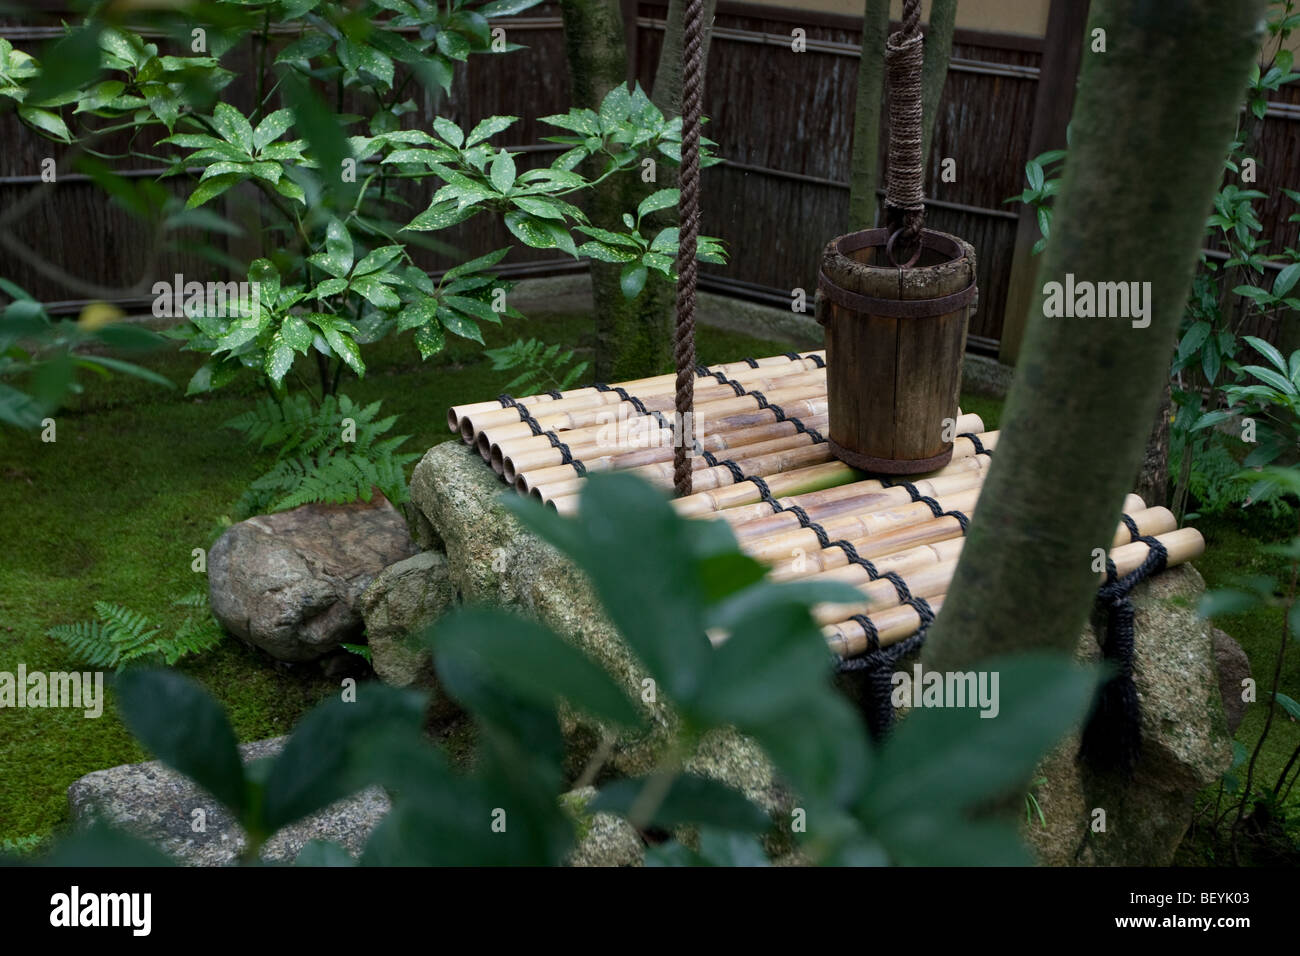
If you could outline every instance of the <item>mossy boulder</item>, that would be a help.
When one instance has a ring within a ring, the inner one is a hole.
[[[616,678],[644,710],[645,730],[619,737],[609,760],[617,773],[635,777],[650,772],[677,719],[666,703],[642,692],[647,674],[607,618],[583,576],[564,556],[529,532],[502,505],[502,495],[511,493],[472,449],[452,441],[432,448],[417,465],[410,483],[411,501],[443,544],[449,584],[460,602],[502,605],[535,617],[578,646]],[[771,765],[757,747],[733,732],[716,732],[707,736],[686,767],[731,784],[773,812],[789,800],[774,779]],[[597,747],[604,730],[567,711],[561,721],[578,762]]]
[[[1096,772],[1077,759],[1079,736],[1072,733],[1040,764],[1034,793],[1046,824],[1034,813],[1022,831],[1044,865],[1168,866],[1189,825],[1197,791],[1215,782],[1231,763],[1231,741],[1215,661],[1213,630],[1196,612],[1197,599],[1204,589],[1203,579],[1191,565],[1170,569],[1137,586],[1132,595],[1135,612],[1134,678],[1141,712],[1141,752],[1132,777]],[[1082,637],[1076,656],[1081,661],[1099,661],[1101,652],[1091,626]]]
[[[358,609],[365,623],[365,631],[374,670],[383,681],[397,687],[431,687],[434,682],[433,662],[421,641],[422,633],[437,617],[454,604],[455,594],[449,578],[446,555],[433,551],[425,551],[385,568],[370,584],[359,599]]]

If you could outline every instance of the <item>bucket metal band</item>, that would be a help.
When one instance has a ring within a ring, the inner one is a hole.
[[[978,290],[975,281],[959,292],[937,298],[906,300],[862,295],[845,289],[830,279],[823,271],[819,270],[818,286],[827,299],[846,308],[867,314],[889,317],[912,318],[944,315],[961,308],[977,296]],[[882,246],[890,240],[888,231],[882,228],[865,230],[840,237],[835,244],[836,251],[844,256],[864,248]],[[960,244],[946,235],[926,230],[922,236],[922,246],[953,259],[960,257],[965,253]],[[825,325],[825,314],[817,317]]]
[[[925,459],[905,460],[869,456],[843,447],[833,439],[827,438],[827,444],[835,458],[851,466],[870,473],[902,475],[919,474],[936,470],[945,466],[952,460],[953,448],[950,443],[946,450],[937,455]]]

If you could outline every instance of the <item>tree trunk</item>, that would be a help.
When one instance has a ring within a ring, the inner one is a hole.
[[[1169,502],[1170,417],[1172,410],[1171,383],[1167,376],[1148,438],[1133,490],[1149,506],[1167,506]]]
[[[675,285],[652,272],[639,296],[630,300],[623,295],[619,281],[622,266],[594,261],[590,262],[597,344],[592,370],[597,380],[612,381],[632,379],[671,370]],[[606,93],[626,80],[627,63],[624,27],[619,0],[561,0],[574,105],[596,109]],[[592,224],[620,230],[623,212],[634,212],[640,200],[653,191],[677,186],[677,169],[664,163],[657,163],[655,181],[643,183],[639,171],[611,177],[591,191],[584,207]],[[683,0],[673,0],[669,9],[666,33],[652,98],[665,115],[680,114]],[[647,217],[643,224],[650,234],[676,222],[675,208]],[[704,23],[711,23],[716,0],[705,0]],[[595,176],[600,172],[593,166],[587,174]]]
[[[928,165],[939,103],[945,84],[951,52],[957,0],[933,0],[924,37],[922,84],[923,119],[922,140],[922,162]]]
[[[857,87],[850,182],[851,188],[846,232],[872,228],[875,223],[879,177],[879,150],[884,74],[885,43],[889,24],[889,0],[865,0],[863,31]]]
[[[1088,27],[1106,29],[1107,52],[1085,54],[1073,124],[1074,142],[1037,286],[1072,273],[1081,281],[1149,281],[1150,326],[1136,329],[1124,318],[1047,318],[1039,308],[1031,315],[1020,364],[1003,419],[1002,436],[947,601],[924,651],[927,668],[962,670],[991,655],[1042,648],[1071,653],[1096,594],[1091,549],[1110,545],[1123,495],[1130,490],[1168,371],[1169,345],[1176,333],[1252,57],[1257,48],[1263,0],[1224,4],[1208,0],[1182,0],[1157,12],[1144,0],[1096,0]]]
[[[668,116],[680,115],[682,92],[682,68],[684,44],[683,36],[685,0],[669,0],[664,38],[653,83],[653,101]],[[705,0],[702,18],[704,29],[702,48],[702,60],[707,63],[710,46],[712,24],[715,13],[717,0]]]

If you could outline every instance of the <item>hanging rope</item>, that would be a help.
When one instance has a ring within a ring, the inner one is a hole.
[[[885,208],[886,223],[889,233],[887,252],[893,264],[900,267],[913,265],[919,257],[924,226],[922,134],[922,78],[923,48],[920,30],[920,0],[905,0],[901,29],[889,36],[886,45],[886,63],[888,75],[888,106],[890,127]]]
[[[682,137],[680,179],[680,222],[679,245],[676,267],[678,272],[674,355],[676,366],[676,385],[675,406],[678,424],[674,453],[674,486],[678,497],[692,493],[691,450],[686,439],[694,443],[693,403],[696,361],[694,336],[697,275],[696,255],[700,216],[699,175],[699,153],[703,84],[703,0],[687,0],[684,13],[683,36]]]

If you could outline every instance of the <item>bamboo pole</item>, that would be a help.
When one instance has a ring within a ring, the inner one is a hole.
[[[907,489],[901,486],[861,489],[852,494],[833,494],[833,492],[854,491],[868,482],[861,483],[790,499],[784,511],[773,513],[769,507],[757,517],[741,521],[729,520],[729,512],[722,512],[720,516],[731,523],[733,531],[740,541],[801,527],[800,517],[789,509],[798,506],[813,522],[846,514],[862,514],[910,503],[912,499]],[[913,484],[922,495],[937,497],[978,487],[982,484],[983,471],[976,469],[956,474],[927,479]]]
[[[909,500],[907,504],[869,513],[842,515],[819,523],[827,536],[832,539],[867,540],[880,537],[936,519],[930,507],[924,502]],[[758,560],[770,563],[787,554],[802,554],[820,547],[820,540],[813,528],[798,528],[743,542],[745,552]],[[957,511],[969,514],[975,508],[979,495],[979,488],[974,488],[936,499],[943,511]]]
[[[833,580],[854,585],[862,591],[865,601],[854,604],[831,603],[818,605],[813,612],[819,624],[839,623],[857,614],[870,614],[899,603],[897,590],[891,582],[878,578],[873,580],[866,569],[855,563],[845,567],[811,576],[813,580]],[[945,542],[946,557],[938,560],[931,556],[938,550],[932,545],[898,555],[888,570],[898,573],[914,596],[926,598],[947,592],[965,539]],[[1109,553],[1121,576],[1140,564],[1145,557],[1147,546],[1141,542],[1132,543],[1127,529],[1122,523],[1116,534],[1117,543]],[[1143,535],[1160,537],[1178,531],[1171,512],[1163,508],[1154,508],[1133,517]],[[1193,541],[1176,537],[1170,539],[1181,555]],[[877,566],[882,575],[887,571]]]
[[[571,456],[581,461],[586,472],[625,470],[672,459],[674,436],[670,430],[659,430],[656,425],[656,434],[646,445],[622,444],[611,449],[595,443],[569,447]],[[502,456],[502,477],[524,493],[530,492],[533,486],[577,475],[576,465],[563,463],[561,452],[554,447],[518,456]],[[714,454],[795,434],[799,431],[792,421],[778,421],[774,411],[764,410],[765,423],[752,424],[753,415],[737,416],[723,421],[745,421],[744,425],[716,430],[699,438],[700,447]],[[820,430],[827,422],[827,416],[820,415],[800,420],[808,428]]]
[[[590,429],[562,431],[556,435],[569,449],[571,457],[583,461],[633,453],[664,450],[670,458],[677,439],[675,428],[663,428],[655,417],[638,415]],[[563,453],[546,438],[541,441],[525,442],[519,439],[510,442],[508,449],[499,444],[492,444],[488,461],[507,481],[517,484],[520,476],[534,469],[559,466],[564,463]],[[708,439],[716,435],[728,435],[739,430],[781,424],[775,409],[759,408],[755,404],[738,412],[706,421],[697,416],[692,424],[693,437],[708,448]],[[813,428],[814,421],[827,422],[827,403],[815,398],[781,406],[783,410]]]
[[[864,473],[841,462],[835,461],[773,476],[764,476],[769,489],[776,496],[802,494],[856,482],[865,479]],[[686,497],[673,499],[670,503],[680,515],[691,517],[714,515],[729,507],[762,501],[762,494],[751,481],[737,485],[696,493]],[[577,499],[553,499],[552,504],[562,513],[571,513]]]
[[[561,440],[614,442],[609,433],[618,434],[620,422],[633,421],[637,428],[652,427],[641,424],[645,416],[616,396],[617,402],[598,408],[535,418],[536,424],[545,431],[555,431]],[[762,390],[770,402],[781,406],[795,417],[826,412],[826,388],[824,371],[789,377],[780,387]],[[550,446],[550,438],[534,434],[529,424],[516,419],[514,422],[479,432],[474,444],[485,459],[494,462],[523,450],[534,450]],[[721,417],[761,408],[759,401],[753,394],[738,395],[729,387],[714,388],[700,387],[693,423],[706,423],[711,417]],[[642,400],[643,407],[672,417],[675,411],[672,395]],[[798,413],[785,406],[798,407],[801,401],[809,403]],[[500,447],[499,453],[492,452],[495,445]]]
[[[784,508],[798,505],[813,515],[809,508],[832,507],[843,501],[867,496],[887,489],[880,479],[870,478],[775,499]],[[952,486],[934,482],[960,478],[964,481],[981,480],[991,460],[989,454],[954,458],[950,463],[926,478],[918,476],[911,482],[921,493],[930,495],[957,490],[967,485]],[[734,527],[774,514],[773,510],[767,502],[761,500],[751,503],[738,504],[719,511],[710,512],[709,516],[725,520]],[[907,490],[895,485],[905,497]]]
[[[494,415],[504,410],[498,400],[491,400],[449,407],[447,419],[449,430],[460,433],[468,444],[479,430],[472,425],[467,436],[464,420],[468,418],[481,418],[484,412]],[[515,399],[521,404],[530,408],[554,403],[551,407],[561,407],[562,402],[595,398],[608,394],[590,386],[562,392],[560,400],[546,393]],[[665,394],[672,391],[675,385],[675,372],[622,383],[618,386],[633,394]],[[769,374],[778,374],[785,365],[798,366],[800,370],[816,368],[812,355],[824,360],[824,350],[803,353],[797,362],[784,355],[755,360],[758,368],[767,370]],[[744,361],[712,367],[710,371],[719,371],[732,380],[742,381],[757,370]],[[510,420],[502,417],[495,420]]]
[[[565,403],[538,407],[533,417],[541,427],[554,431],[569,431],[589,425],[641,419],[643,414],[631,400],[635,399],[648,411],[673,415],[672,393],[639,395],[629,392],[626,399],[621,392],[600,392],[595,398],[584,399],[572,407],[562,407]],[[787,369],[754,369],[750,376],[734,381],[748,392],[761,392],[765,395],[804,386],[826,390],[826,370],[817,368],[801,370],[794,367]],[[469,421],[464,432],[473,432],[471,444],[479,446],[526,437],[534,437],[533,430],[515,408],[503,408],[496,412],[487,412]],[[737,397],[736,389],[713,378],[705,378],[694,385],[701,398],[701,404]]]
[[[865,617],[877,627],[880,647],[885,647],[916,633],[920,626],[920,616],[909,606],[903,604]],[[1193,528],[1183,528],[1155,536],[1168,552],[1166,567],[1174,567],[1194,559],[1204,552],[1205,542],[1199,531]],[[869,649],[866,632],[858,622],[845,620],[822,627],[823,633],[832,649],[842,657],[852,657]],[[1150,550],[1145,543],[1135,542],[1111,550],[1110,556],[1120,577],[1129,574],[1144,562]],[[936,613],[941,609],[944,595],[926,599]],[[1106,576],[1104,572],[1099,575],[1099,581],[1104,583]]]
[[[864,473],[841,462],[836,461],[780,475],[763,476],[773,496],[779,500],[784,495],[800,495],[870,479]],[[709,490],[673,500],[671,504],[679,514],[693,517],[720,513],[730,508],[762,502],[762,494],[751,481],[717,490]],[[968,441],[959,439],[954,445],[954,460],[944,467],[928,474],[913,476],[913,482],[930,477],[950,474],[973,466],[961,460],[973,458],[973,445]],[[999,432],[977,433],[983,446],[990,452],[996,449]],[[577,501],[561,504],[558,498],[552,502],[561,513],[572,513]],[[978,456],[988,462],[988,456]]]
[[[922,560],[926,560],[922,547],[941,547],[947,554],[952,548],[959,552],[964,545],[965,536],[956,518],[944,517],[910,526],[905,526],[879,535],[848,540],[860,556],[870,561],[884,573],[880,559],[917,552]],[[855,567],[843,549],[836,547],[821,549],[819,544],[811,548],[801,548],[790,552],[790,560],[773,565],[772,577],[775,581],[811,577],[838,570],[851,578],[855,575],[842,569]],[[1156,507],[1133,511],[1130,515],[1141,535],[1156,536],[1176,531],[1176,520],[1168,509]],[[1119,523],[1113,538],[1112,548],[1127,545],[1132,539],[1125,524]],[[965,511],[969,518],[975,513],[973,507]]]
[[[797,431],[792,423],[776,423],[784,426],[784,434],[731,445],[707,449],[719,459],[738,460],[801,447],[815,442],[811,435]],[[617,470],[628,472],[656,484],[662,484],[664,479],[672,480],[673,474],[672,447],[667,450],[668,457],[638,465],[634,459],[645,457],[637,453],[606,459],[596,459],[595,464],[584,460],[586,472]],[[516,487],[528,494],[537,485],[551,485],[579,477],[571,464],[554,468],[540,469],[524,473],[517,478]],[[708,460],[702,455],[694,455],[689,459],[693,471],[697,471],[708,467]],[[824,425],[827,419],[823,416],[809,421]],[[612,466],[607,464],[601,468],[601,462],[617,462]]]
[[[744,474],[762,477],[771,488],[771,476],[822,463],[830,463],[834,457],[827,443],[816,443],[768,454],[734,459],[734,464]],[[547,484],[535,485],[530,493],[533,498],[561,511],[558,500],[578,496],[586,478],[574,477]],[[693,486],[702,492],[719,487],[739,484],[730,468],[725,465],[702,468],[693,474]],[[953,459],[974,456],[975,444],[962,436],[954,440]],[[653,469],[647,469],[641,474],[654,485],[664,487],[663,480]],[[983,424],[976,415],[967,415],[958,420],[974,426]],[[572,513],[573,507],[566,502],[567,510],[561,513]]]

